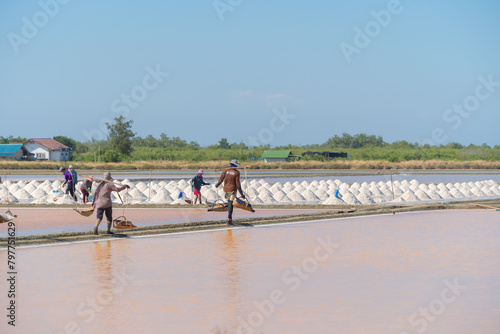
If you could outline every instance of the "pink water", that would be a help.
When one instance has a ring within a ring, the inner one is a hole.
[[[391,333],[437,333],[441,334],[500,333],[500,213],[493,211],[443,211],[378,216],[222,230],[97,242],[18,249],[18,326],[14,329],[7,326],[5,318],[6,290],[3,284],[0,293],[1,308],[0,333],[62,333],[66,326],[73,333],[124,333],[350,333],[354,334]],[[6,251],[0,251],[0,268],[3,276],[6,270]]]
[[[17,235],[26,235],[50,233],[82,231],[88,231],[92,229],[95,223],[96,213],[89,217],[82,216],[70,208],[12,208],[11,211],[19,217],[16,219],[17,225]],[[227,218],[227,212],[207,212],[207,207],[202,208],[129,208],[125,209],[119,208],[113,208],[113,217],[116,218],[121,215],[124,215],[138,227],[143,226],[195,221],[210,220],[223,220]],[[259,209],[254,213],[248,211],[236,209],[234,212],[234,218],[263,217],[280,215],[301,214],[325,211],[312,209]],[[0,237],[7,237],[7,230],[0,229]]]

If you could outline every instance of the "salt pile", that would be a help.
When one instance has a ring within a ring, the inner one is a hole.
[[[27,191],[23,189],[20,189],[14,193],[14,196],[19,200],[23,202],[28,201],[33,199],[33,198]]]
[[[188,204],[183,198],[179,198],[177,199],[170,204],[175,204],[184,205]]]
[[[164,189],[161,189],[151,200],[151,202],[157,204],[169,204],[173,202],[174,200],[170,195],[168,191]],[[147,197],[143,195],[146,200],[147,198]]]
[[[57,199],[56,204],[74,204],[75,202],[69,195],[65,194],[64,194]]]
[[[375,203],[375,201],[369,196],[365,193],[364,192],[360,192],[360,194],[356,197],[359,202],[364,205],[367,205]]]
[[[12,193],[14,193],[23,188],[19,187],[19,185],[15,184],[14,184],[12,185],[7,189]]]
[[[26,191],[31,194],[33,192],[37,189],[37,187],[31,183],[30,183],[23,188]]]
[[[47,192],[42,188],[39,188],[37,189],[31,193],[32,197],[38,199],[47,196]]]
[[[342,199],[334,197],[331,197],[324,202],[321,204],[328,205],[346,205],[346,204]]]
[[[287,193],[287,197],[293,202],[295,203],[298,202],[303,202],[306,200],[298,191],[294,190],[290,191],[292,192]]]
[[[282,190],[278,190],[273,193],[273,197],[276,201],[281,202],[291,201],[290,200],[286,195],[285,192],[281,191]]]
[[[351,193],[348,194],[342,197],[342,199],[346,204],[353,205],[361,205],[362,203]]]
[[[260,198],[264,203],[269,204],[277,203],[276,199],[269,193],[271,192],[261,192],[263,193],[259,194],[258,198]]]

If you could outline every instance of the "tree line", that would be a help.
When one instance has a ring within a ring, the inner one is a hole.
[[[80,142],[66,136],[56,136],[52,138],[71,148],[70,159],[80,161],[91,161],[98,160],[108,162],[117,162],[125,160],[174,160],[201,161],[237,158],[241,160],[249,160],[253,158],[260,158],[264,150],[274,149],[285,150],[292,150],[295,155],[307,151],[344,151],[349,153],[352,159],[400,161],[437,159],[452,160],[500,160],[500,144],[492,147],[486,144],[478,145],[471,144],[467,146],[454,142],[445,145],[433,146],[400,140],[391,143],[385,142],[381,136],[369,135],[363,133],[352,135],[344,133],[330,137],[325,143],[319,144],[275,146],[263,145],[256,147],[249,147],[245,142],[231,143],[225,138],[221,138],[218,143],[202,147],[197,142],[184,140],[178,137],[169,137],[163,133],[157,138],[151,135],[143,137],[136,135],[132,129],[133,121],[120,116],[114,119],[114,124],[107,123],[108,135],[106,140],[92,140],[85,142]],[[7,137],[0,136],[0,143],[23,142],[27,138],[15,137],[11,136]],[[323,160],[322,155],[303,159]]]

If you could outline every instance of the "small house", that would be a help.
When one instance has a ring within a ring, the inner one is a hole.
[[[65,161],[69,161],[69,154],[72,149],[55,140],[50,138],[32,138],[27,140],[23,143],[30,153],[34,154],[34,157],[39,160]]]
[[[23,144],[0,144],[0,158],[4,159],[19,160],[25,160],[32,159],[33,155],[27,149]]]
[[[265,151],[262,156],[262,159],[266,162],[290,162],[291,157],[292,158],[299,158],[300,160],[300,156],[294,155],[293,155],[291,151],[279,150],[275,150],[277,151]]]
[[[348,153],[346,152],[330,152],[326,151],[320,152],[313,151],[309,151],[302,153],[302,155],[304,158],[305,156],[312,157],[316,155],[320,155],[324,157],[328,160],[331,158],[348,158]]]

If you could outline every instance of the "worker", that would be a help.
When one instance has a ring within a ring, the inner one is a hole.
[[[93,197],[92,207],[97,210],[96,218],[97,218],[95,226],[93,231],[95,235],[98,235],[98,227],[103,218],[104,213],[107,219],[107,230],[106,234],[114,234],[111,230],[112,220],[112,207],[111,192],[114,191],[119,192],[131,186],[125,185],[118,187],[113,183],[113,179],[110,172],[106,171],[103,176],[104,180],[98,186],[94,193],[94,199]]]
[[[74,191],[75,190],[74,181],[74,176],[72,172],[68,170],[64,167],[60,167],[59,171],[64,175],[65,180],[62,186],[66,185],[65,195],[69,193],[73,200],[77,201],[77,198]]]
[[[223,188],[225,197],[228,202],[228,214],[227,225],[234,225],[232,220],[233,206],[233,201],[237,196],[237,190],[241,194],[241,198],[246,199],[241,187],[240,178],[240,173],[236,168],[241,164],[234,158],[230,163],[230,167],[223,170],[223,171],[218,181],[215,185],[216,189],[220,184],[225,183]]]
[[[80,189],[82,194],[83,203],[85,204],[91,191],[92,187],[93,180],[93,176],[90,176],[86,178],[82,184]]]
[[[203,169],[198,170],[198,174],[191,179],[192,188],[194,196],[194,201],[193,205],[197,203],[197,200],[201,205],[201,187],[204,185],[210,185],[210,183],[206,183],[203,179],[203,175],[204,173]]]

